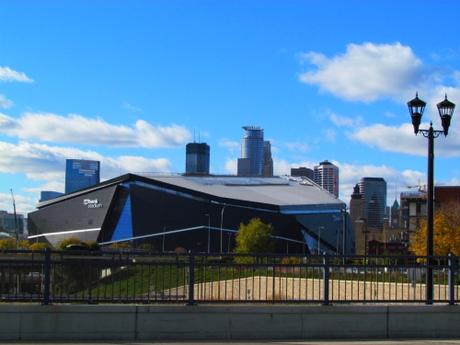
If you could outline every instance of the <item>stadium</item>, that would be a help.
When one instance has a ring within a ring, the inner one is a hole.
[[[313,253],[317,252],[354,253],[354,237],[344,203],[331,194],[309,180],[278,177],[196,176],[179,175],[163,176],[148,174],[126,174],[91,187],[39,203],[36,211],[28,214],[29,239],[48,242],[54,245],[66,238],[73,236],[85,241],[96,241],[103,246],[126,241],[136,246],[147,242],[157,251],[173,251],[179,248],[196,252],[227,253],[233,250],[239,225],[257,217],[273,226],[272,240],[276,253]]]

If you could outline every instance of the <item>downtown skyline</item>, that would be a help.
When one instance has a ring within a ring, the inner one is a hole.
[[[348,203],[354,186],[363,177],[382,177],[387,181],[389,205],[409,185],[426,184],[427,140],[414,134],[406,104],[417,92],[428,105],[421,123],[424,129],[431,119],[438,130],[441,126],[435,105],[447,96],[453,102],[460,105],[460,41],[455,19],[460,7],[456,1],[420,1],[401,3],[394,1],[331,1],[326,5],[319,1],[188,2],[166,1],[105,2],[101,1],[55,2],[3,1],[0,5],[0,209],[12,211],[10,188],[14,190],[18,212],[25,213],[33,210],[41,190],[64,191],[65,158],[101,161],[101,181],[129,172],[185,173],[185,145],[195,140],[210,144],[210,173],[215,174],[235,174],[243,133],[242,126],[253,125],[264,128],[265,139],[271,142],[275,175],[289,174],[290,167],[312,167],[327,159],[340,169],[340,199]],[[460,116],[458,107],[453,115],[449,136],[435,140],[435,180],[438,185],[460,185]]]

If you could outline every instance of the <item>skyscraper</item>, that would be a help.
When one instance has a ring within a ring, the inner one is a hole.
[[[241,142],[241,158],[238,159],[238,176],[262,176],[264,171],[264,134],[262,128],[255,126],[246,126],[241,128],[245,129],[245,134]]]
[[[50,200],[58,197],[63,195],[64,193],[53,191],[41,191],[40,194],[40,200],[38,201],[42,202]]]
[[[273,161],[271,153],[271,145],[270,141],[264,141],[264,161],[263,176],[268,177],[272,177],[273,175]]]
[[[311,180],[314,180],[314,172],[312,169],[305,167],[301,167],[297,168],[291,168],[291,173],[290,171],[291,176],[296,177],[305,177]]]
[[[350,219],[354,225],[355,221],[363,217],[364,217],[364,199],[363,195],[360,190],[359,184],[356,184],[353,190],[353,194],[351,196],[350,204],[349,208],[350,212]]]
[[[67,159],[66,162],[65,189],[65,194],[70,193],[98,184],[100,181],[100,162],[98,161],[87,160]]]
[[[326,160],[314,167],[314,182],[321,186],[332,194],[337,198],[339,194],[339,171],[338,167]]]
[[[186,175],[209,175],[210,157],[210,147],[205,143],[188,143],[186,146]]]
[[[9,213],[6,211],[0,210],[0,232],[5,232],[9,234],[14,237],[15,237],[17,230],[17,235],[22,235],[24,232],[24,228],[25,220],[23,214],[17,214]]]
[[[379,229],[383,229],[383,226],[385,213],[387,198],[387,185],[385,179],[378,177],[363,177],[359,184],[360,190],[364,200],[364,216],[367,220],[368,227]]]

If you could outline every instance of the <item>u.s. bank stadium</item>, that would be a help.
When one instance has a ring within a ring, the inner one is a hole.
[[[29,238],[56,244],[66,238],[73,236],[85,241],[97,241],[101,246],[119,242],[150,243],[157,251],[173,251],[179,247],[196,252],[231,252],[235,244],[235,237],[241,223],[246,223],[254,217],[273,225],[272,242],[277,253],[313,253],[317,251],[335,253],[352,253],[354,249],[354,237],[344,203],[309,180],[296,180],[280,177],[193,176],[180,175],[164,176],[149,174],[126,174],[91,187],[38,204],[38,210],[28,214]]]

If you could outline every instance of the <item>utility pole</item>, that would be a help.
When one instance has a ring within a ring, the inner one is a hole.
[[[13,191],[11,188],[10,190],[12,198],[13,206],[14,216],[15,232],[16,244],[16,248],[18,245],[19,236],[18,229],[18,225],[16,209],[15,200],[14,196]]]

